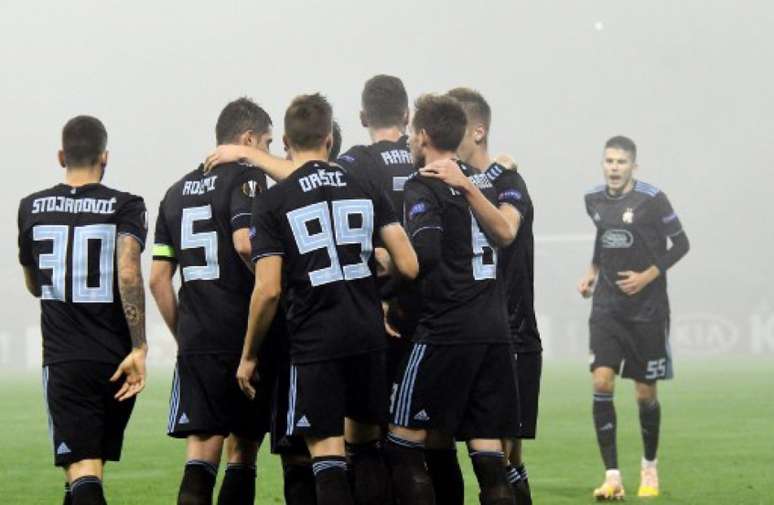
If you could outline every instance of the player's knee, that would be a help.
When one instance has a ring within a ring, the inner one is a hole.
[[[594,393],[600,394],[608,394],[612,395],[614,392],[614,379],[603,375],[597,376],[595,375],[593,379],[593,385]]]
[[[649,406],[654,404],[657,400],[657,390],[655,384],[637,383],[635,389],[635,393],[637,402],[642,406]]]
[[[228,462],[232,464],[254,464],[257,458],[257,455],[260,445],[257,441],[252,440],[239,437],[231,437],[227,446]]]

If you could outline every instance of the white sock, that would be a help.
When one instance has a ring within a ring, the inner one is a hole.
[[[613,480],[621,481],[621,474],[619,469],[608,469],[610,470],[606,470],[606,480]]]
[[[643,470],[644,469],[656,468],[657,464],[657,459],[650,461],[646,459],[643,457],[641,462],[641,466]]]

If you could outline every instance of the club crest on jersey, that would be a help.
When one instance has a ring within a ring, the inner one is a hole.
[[[633,222],[634,216],[633,209],[631,208],[627,208],[623,214],[622,217],[622,221],[627,224],[631,224]]]
[[[601,221],[601,217],[599,213],[597,212],[596,211],[593,217],[593,219],[596,223],[597,222]]]
[[[242,184],[241,188],[244,195],[250,198],[254,198],[259,191],[260,191],[256,180],[251,180]]]

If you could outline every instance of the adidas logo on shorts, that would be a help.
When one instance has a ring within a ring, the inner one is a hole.
[[[70,448],[67,446],[65,442],[61,442],[56,451],[56,454],[59,455],[70,454],[71,452]]]
[[[430,418],[426,411],[423,409],[414,416],[414,419],[420,421],[428,421],[431,419]]]
[[[296,424],[296,427],[303,428],[307,428],[311,427],[311,425],[306,416],[302,416],[298,421]]]
[[[190,421],[186,413],[183,413],[180,417],[178,421],[178,424],[188,424]]]

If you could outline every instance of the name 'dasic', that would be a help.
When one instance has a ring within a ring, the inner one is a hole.
[[[317,172],[304,177],[299,178],[299,183],[302,191],[307,192],[319,187],[327,186],[334,187],[346,187],[347,183],[342,180],[343,173],[338,171],[327,171],[323,169],[318,169]]]
[[[216,175],[199,180],[189,181],[185,181],[182,193],[184,195],[202,195],[208,192],[215,190],[215,183],[218,176]]]

